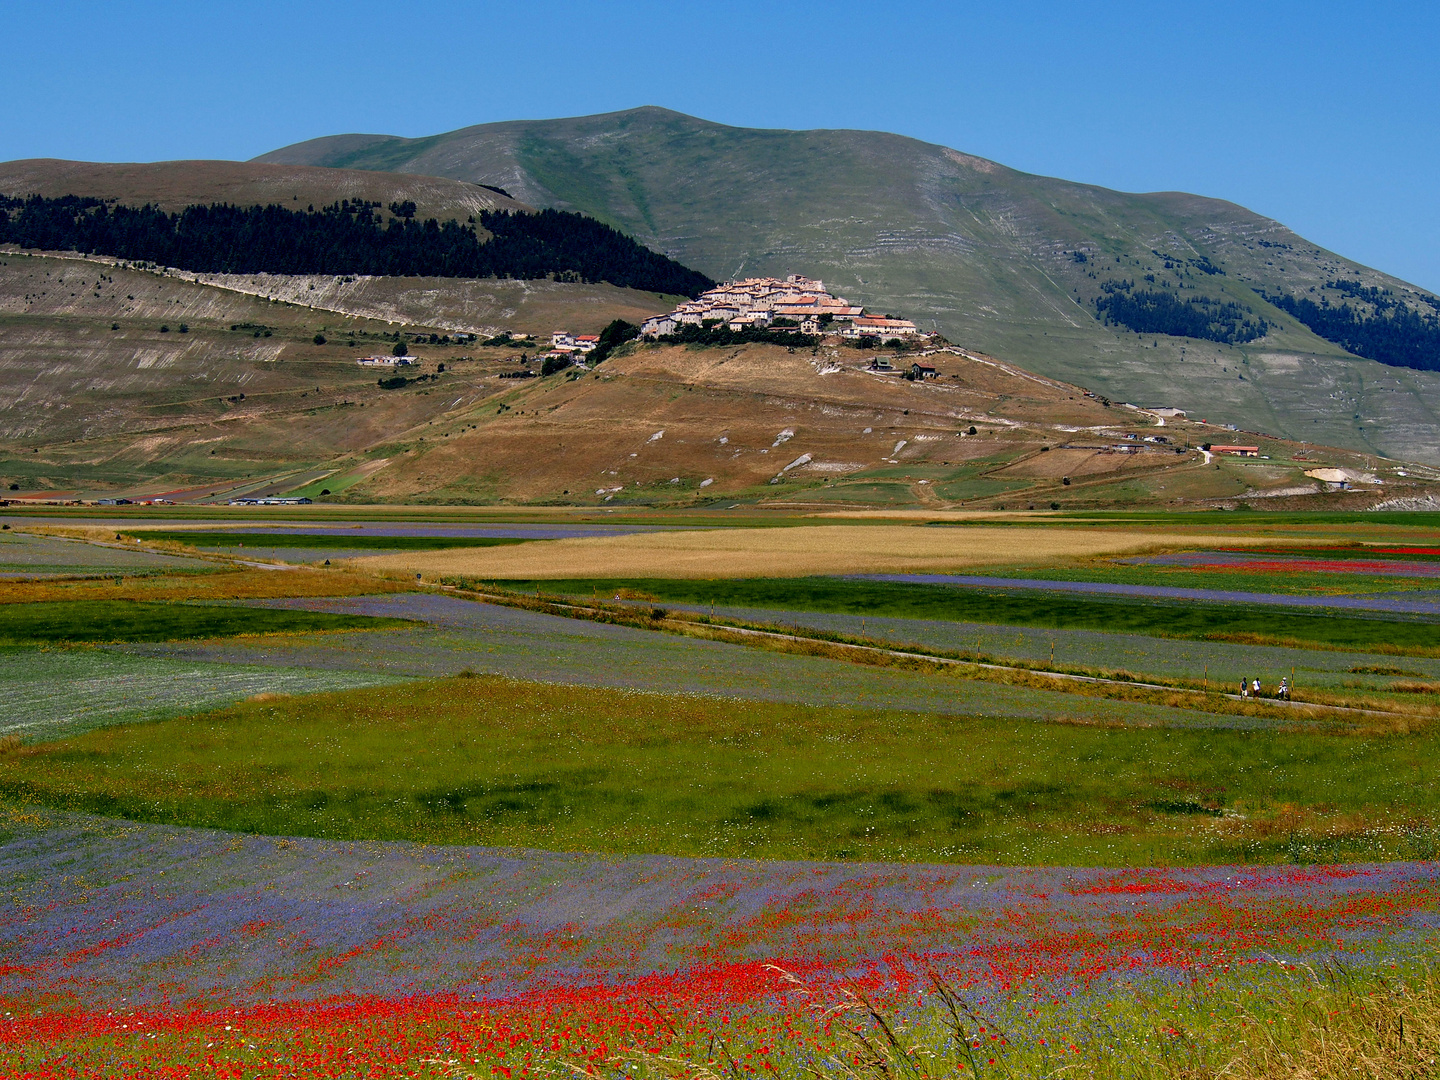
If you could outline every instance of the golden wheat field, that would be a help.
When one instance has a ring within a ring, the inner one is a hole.
[[[1143,533],[1128,529],[1082,529],[1034,527],[984,527],[864,526],[835,524],[765,529],[708,529],[560,540],[507,547],[399,553],[352,560],[351,565],[366,570],[491,578],[617,577],[686,578],[767,576],[780,577],[858,573],[940,572],[992,565],[1043,562],[1058,559],[1235,543],[1236,537]]]

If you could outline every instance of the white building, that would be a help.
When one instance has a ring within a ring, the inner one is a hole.
[[[587,353],[594,350],[598,345],[599,340],[598,335],[573,335],[567,331],[553,331],[551,338],[552,350],[556,352],[568,354],[579,353]]]
[[[908,320],[892,319],[869,316],[863,316],[852,319],[839,333],[844,337],[853,338],[872,336],[885,340],[892,338],[901,338],[917,336],[921,333],[914,323]]]

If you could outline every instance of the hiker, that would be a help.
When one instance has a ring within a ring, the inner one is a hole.
[[[1255,678],[1252,685],[1252,696],[1258,698],[1261,696],[1261,685],[1259,679]]]
[[[1247,680],[1243,676],[1240,681],[1240,698],[1247,698],[1249,695],[1249,685]]]
[[[1277,695],[1278,699],[1288,701],[1290,694],[1290,689],[1288,677],[1283,677]]]

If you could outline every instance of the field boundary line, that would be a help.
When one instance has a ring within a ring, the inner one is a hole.
[[[1406,713],[1266,698],[1244,698],[1236,694],[1093,676],[939,656],[931,654],[841,642],[777,631],[769,631],[717,623],[713,621],[707,625],[719,625],[728,632],[799,642],[820,641],[837,647],[907,659],[923,660],[941,665],[967,667],[1007,673],[1012,672],[1047,678],[1108,686],[1129,687],[1190,695],[1203,698],[1214,696],[1239,702],[1253,701],[1275,706],[1302,709],[1314,709],[1394,718],[1411,716]]]
[[[1246,698],[1238,694],[1087,675],[941,656],[922,652],[892,649],[883,646],[835,641],[816,636],[741,626],[711,618],[707,621],[680,619],[668,614],[665,619],[650,620],[650,628],[658,633],[668,630],[662,623],[670,621],[683,624],[689,632],[704,627],[730,634],[801,644],[820,644],[857,653],[920,661],[953,668],[973,668],[999,673],[1010,673],[1082,684],[1121,688],[1132,688],[1186,695],[1201,699],[1217,697],[1222,700],[1266,705],[1299,710],[1316,710],[1328,713],[1412,720],[1425,718],[1409,713],[1298,701]],[[600,621],[617,613],[606,608],[563,600],[503,593],[491,593],[449,585],[430,585],[433,589],[479,601],[524,608],[534,605],[547,609],[561,609],[575,614],[561,616]],[[632,618],[636,628],[644,628],[645,620]]]

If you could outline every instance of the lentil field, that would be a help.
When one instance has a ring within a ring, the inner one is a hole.
[[[310,534],[229,518],[172,528],[76,529],[73,537],[22,535],[0,594],[0,825],[0,1039],[7,1077],[287,1077],[914,1080],[949,1077],[1431,1076],[1440,1045],[1437,741],[1440,671],[1433,615],[1423,608],[1440,555],[1431,515],[1376,515],[1374,521],[1258,515],[1094,521],[1102,530],[877,523],[675,532],[676,520],[466,525],[383,522],[359,545],[322,520]],[[1240,675],[1295,680],[1296,701],[1239,698]],[[247,566],[257,553],[292,562],[390,549],[342,569]],[[814,576],[971,570],[987,583]],[[493,583],[433,572],[457,559],[512,568]],[[1148,591],[1175,588],[1233,593],[1204,601]],[[813,561],[792,558],[829,527]],[[464,549],[473,540],[545,541]]]
[[[1303,1023],[1294,999],[1318,996],[1305,980],[1316,963],[1346,979],[1346,1007],[1423,978],[1438,915],[1432,864],[1407,862],[1324,867],[1114,870],[673,859],[274,838],[121,823],[59,813],[11,812],[0,872],[14,901],[0,917],[7,945],[0,981],[0,1031],[19,1075],[34,1077],[548,1076],[572,1073],[665,1075],[846,1076],[883,1055],[887,1027],[919,1075],[1184,1075],[1182,1067],[1234,1065],[1253,1023],[1271,1040],[1293,1038]]]

